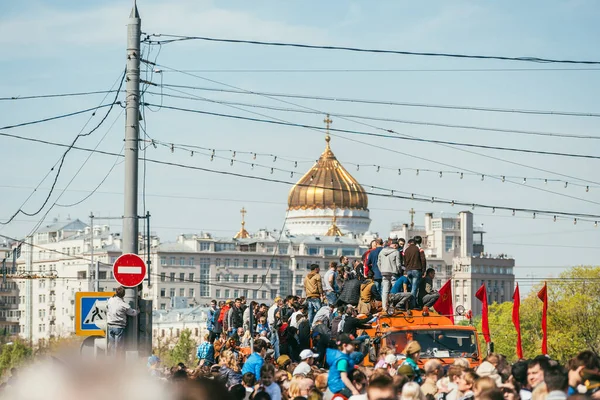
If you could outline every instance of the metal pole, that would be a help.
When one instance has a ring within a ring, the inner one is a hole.
[[[139,118],[140,43],[141,27],[141,21],[136,4],[134,0],[127,27],[127,57],[126,80],[126,111],[125,144],[124,150],[125,160],[124,199],[123,242],[122,248],[123,253],[138,253],[138,160]],[[129,321],[126,336],[126,348],[133,351],[137,350],[138,338],[138,317],[131,317]],[[124,300],[134,308],[138,309],[138,288],[127,288]]]
[[[147,241],[147,275],[147,284],[149,288],[151,285],[151,248],[150,227],[150,214],[147,210],[146,215],[146,225],[147,233],[146,231]]]
[[[89,217],[90,217],[91,234],[90,235],[90,274],[92,270],[93,272],[94,264],[94,217],[93,212],[91,212]],[[95,290],[96,292],[100,291],[98,289],[99,285],[97,272],[96,270],[95,281]]]
[[[100,281],[99,277],[100,269],[100,261],[96,261],[95,270],[95,278],[96,276],[95,283],[95,290],[96,292],[100,292]]]

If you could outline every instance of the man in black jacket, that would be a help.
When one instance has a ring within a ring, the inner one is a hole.
[[[241,300],[240,298],[236,298],[233,306],[231,310],[230,328],[234,334],[237,330],[237,328],[243,327],[243,312]]]
[[[355,272],[346,270],[344,273],[344,285],[338,299],[337,305],[351,304],[355,307],[357,306],[360,299],[360,290],[361,282],[358,280],[356,278]]]

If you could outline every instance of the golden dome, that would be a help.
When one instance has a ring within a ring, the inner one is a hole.
[[[338,161],[330,148],[330,138],[327,134],[326,139],[327,144],[325,150],[315,164],[294,186],[291,190],[288,197],[288,210],[317,209],[349,209],[368,210],[368,197],[362,186],[348,172]],[[328,117],[325,121],[328,127],[331,122]]]

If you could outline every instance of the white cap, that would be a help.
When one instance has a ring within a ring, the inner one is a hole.
[[[392,354],[388,354],[385,358],[385,362],[386,364],[391,365],[395,364],[397,362],[397,358],[396,356]]]
[[[319,354],[315,354],[314,352],[309,349],[305,349],[299,355],[302,360],[305,360],[309,358],[315,358],[319,357]]]

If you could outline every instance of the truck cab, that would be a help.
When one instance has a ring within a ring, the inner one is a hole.
[[[405,347],[409,341],[415,340],[421,345],[421,352],[418,364],[422,368],[425,362],[432,358],[440,360],[444,366],[452,364],[456,358],[464,358],[468,360],[472,368],[476,368],[482,361],[477,331],[474,326],[467,326],[455,325],[448,317],[432,312],[425,315],[419,310],[412,310],[412,317],[400,312],[390,316],[384,315],[380,316],[371,329],[365,331],[371,336],[373,345],[370,347],[368,360],[364,360],[366,365],[372,365],[376,362],[381,348],[388,347],[395,349],[395,354],[401,358],[405,357],[403,353]]]

